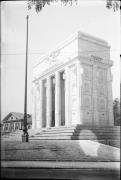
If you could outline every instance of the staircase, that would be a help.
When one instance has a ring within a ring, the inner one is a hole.
[[[117,147],[119,148],[120,146],[120,126],[112,126],[108,127],[104,126],[101,127],[97,126],[90,126],[77,125],[68,127],[66,126],[54,127],[39,129],[29,129],[28,131],[29,135],[29,139],[30,141],[33,140],[91,140]],[[23,131],[21,130],[17,130],[17,131],[6,134],[2,136],[2,139],[8,141],[21,141],[22,139],[22,135]]]
[[[37,129],[35,133],[34,129],[32,134],[32,130],[30,130],[30,140],[60,140],[58,139],[65,140],[90,140],[97,141],[101,143],[106,144],[113,146],[120,147],[120,127],[118,126],[112,126],[108,127],[104,126],[98,127],[100,126],[89,126],[75,125],[77,126],[72,126],[68,127],[64,126],[58,127],[52,127],[44,129]]]

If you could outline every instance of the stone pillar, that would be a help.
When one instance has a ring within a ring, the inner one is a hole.
[[[32,129],[35,129],[36,127],[36,93],[35,95],[36,89],[35,84],[34,82],[32,89]],[[21,129],[22,127],[22,122],[21,124]]]
[[[52,114],[52,86],[51,77],[48,77],[47,80],[47,108],[46,115],[47,123],[47,127],[50,127],[51,126]]]
[[[92,100],[93,106],[92,104],[93,109],[92,112],[93,116],[92,117],[92,124],[95,125],[99,125],[98,110],[98,103],[97,88],[97,67],[94,63],[93,66],[93,70],[92,85],[92,94],[93,92],[92,96]]]
[[[82,81],[81,77],[82,77],[83,70],[81,66],[79,59],[76,64],[77,70],[77,124],[83,124],[82,114],[81,109],[81,89]]]
[[[61,96],[60,92],[61,94],[60,85],[60,72],[56,72],[55,75],[55,81],[56,79],[55,88],[55,126],[59,126],[61,121]]]
[[[108,125],[113,126],[114,126],[114,122],[113,109],[113,105],[112,90],[112,76],[110,68],[108,68],[107,73],[107,94],[108,98],[107,96],[108,111]]]
[[[40,85],[40,128],[42,128],[43,120],[43,81],[41,79],[39,83]]]
[[[67,126],[71,125],[71,122],[69,120],[69,91],[70,93],[69,88],[69,69],[67,66],[65,69],[65,125]]]

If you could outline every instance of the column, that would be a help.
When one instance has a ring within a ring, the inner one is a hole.
[[[93,107],[92,105],[93,109],[92,114],[93,112],[92,123],[94,125],[99,125],[98,110],[98,103],[97,88],[97,70],[98,72],[97,67],[94,63],[93,65],[93,73],[92,86],[93,86],[92,89],[93,89],[92,92],[93,94],[92,95],[93,99],[92,97]]]
[[[69,122],[69,69],[67,66],[65,69],[65,125],[67,126],[72,125],[70,123],[72,122]]]
[[[61,94],[60,85],[60,72],[56,72],[55,75],[55,81],[56,79],[55,88],[55,126],[59,126],[61,121],[61,96],[60,92]]]
[[[108,111],[108,120],[107,125],[112,126],[114,126],[114,122],[113,109],[113,105],[112,90],[112,82],[113,78],[111,72],[110,67],[108,67],[107,72],[107,99],[108,107],[107,105]]]
[[[43,122],[43,81],[41,79],[39,83],[40,87],[40,128],[42,128]]]
[[[52,114],[52,86],[51,77],[48,77],[47,80],[47,103],[46,107],[47,105],[46,117],[47,123],[47,127],[50,127],[51,126]]]
[[[83,70],[81,66],[79,59],[76,64],[77,68],[77,124],[83,124],[82,116],[81,107],[81,92],[82,78],[81,80],[82,76]]]
[[[35,92],[36,91],[35,87],[36,89],[35,84],[34,82],[32,89],[32,129],[35,129],[36,127],[36,95]],[[22,121],[21,123],[21,129],[22,127]]]

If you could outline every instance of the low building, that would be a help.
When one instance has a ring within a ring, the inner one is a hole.
[[[2,121],[2,131],[7,132],[15,131],[19,129],[23,129],[24,123],[24,114],[22,113],[14,112],[10,112]],[[32,125],[32,116],[29,114],[27,114],[27,125],[28,129],[30,129]]]

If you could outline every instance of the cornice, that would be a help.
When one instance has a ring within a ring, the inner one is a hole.
[[[85,33],[83,33],[79,31],[78,34],[78,38],[81,39],[91,42],[104,47],[109,48],[110,48],[110,47],[106,41],[102,39],[96,37]]]
[[[40,76],[39,74],[37,78],[32,81],[32,82],[36,82],[37,80],[42,79],[48,75],[50,75],[54,74],[55,71],[59,71],[60,69],[60,72],[63,68],[64,67],[68,64],[69,65],[73,63],[75,61],[76,62],[78,58],[78,56],[75,57],[64,63],[53,66],[52,67],[45,70],[42,75],[40,73]]]
[[[80,32],[82,31],[77,31],[77,32],[72,34],[72,35],[57,46],[53,49],[51,50],[46,54],[40,57],[41,61],[32,67],[35,68],[44,61],[45,61],[53,56],[53,54],[55,54],[59,52],[60,53],[61,53],[60,51],[65,47],[67,46],[75,40],[78,39],[79,42],[79,39],[85,40],[86,41],[91,42],[104,47],[106,48],[110,48],[110,47],[106,41],[102,39],[92,36],[86,33]]]

